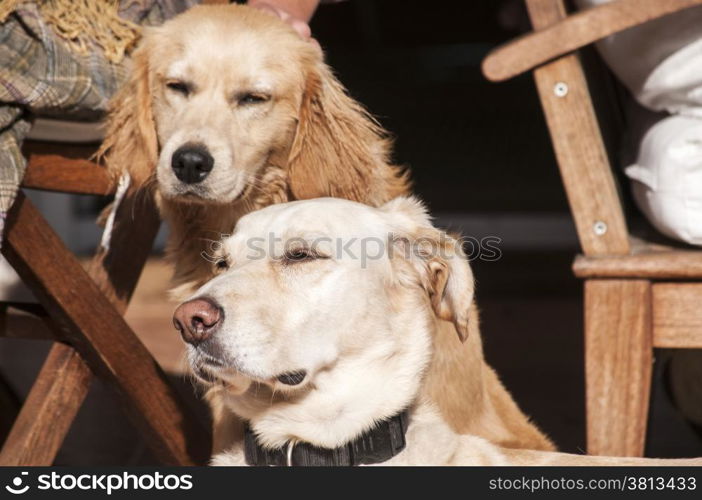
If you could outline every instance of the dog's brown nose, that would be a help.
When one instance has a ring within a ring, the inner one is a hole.
[[[186,302],[180,305],[176,310],[173,317],[174,326],[180,333],[184,341],[196,346],[211,336],[220,324],[223,316],[222,309],[217,303],[210,299],[204,298],[198,298]]]

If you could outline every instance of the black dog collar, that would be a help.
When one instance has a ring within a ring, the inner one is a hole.
[[[381,463],[388,460],[403,450],[406,444],[405,438],[408,422],[408,414],[405,410],[397,415],[379,423],[373,428],[352,441],[335,449],[317,447],[305,442],[289,442],[281,448],[275,449],[265,449],[259,445],[254,434],[247,424],[244,439],[246,464],[253,466],[350,466]]]

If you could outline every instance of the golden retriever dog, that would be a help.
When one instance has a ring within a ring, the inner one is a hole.
[[[214,269],[202,256],[221,235],[230,233],[238,220],[249,212],[272,204],[319,197],[338,197],[378,206],[409,191],[407,174],[390,163],[390,143],[384,130],[346,92],[325,63],[319,46],[301,39],[293,29],[272,15],[243,6],[197,6],[159,27],[148,29],[134,53],[132,76],[113,101],[102,152],[108,168],[116,178],[128,175],[133,186],[154,190],[161,212],[171,231],[167,253],[173,264],[178,297],[183,298],[213,277]],[[491,370],[485,369],[479,335],[472,335],[461,349],[451,322],[440,325],[432,364],[425,381],[430,396],[452,427],[458,432],[474,434],[505,446],[551,449],[553,444],[528,421]],[[221,448],[235,427],[223,413],[215,416],[215,448]],[[477,330],[477,313],[470,328]]]
[[[195,374],[210,385],[219,402],[249,424],[245,437],[212,458],[215,465],[354,465],[378,463],[389,465],[609,465],[702,464],[702,460],[659,461],[643,459],[580,456],[544,451],[508,449],[476,435],[459,435],[449,426],[427,396],[427,372],[437,339],[446,334],[444,324],[450,322],[461,341],[481,336],[472,322],[473,274],[457,240],[433,227],[422,205],[413,198],[399,198],[377,208],[333,197],[274,205],[240,218],[235,231],[211,258],[215,277],[175,310],[174,323],[188,344],[188,356]],[[472,359],[477,376],[493,372],[481,358]],[[487,411],[480,417],[491,423],[494,417]]]

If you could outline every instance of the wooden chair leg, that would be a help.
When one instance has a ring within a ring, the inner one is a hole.
[[[643,456],[649,403],[653,357],[651,287],[650,282],[645,280],[586,280],[585,285],[585,340],[587,419],[587,446],[589,454],[616,456]]]
[[[1,251],[42,304],[70,344],[75,347],[92,369],[124,397],[126,408],[136,426],[141,430],[151,448],[159,459],[166,464],[185,465],[203,463],[209,455],[210,441],[208,433],[170,385],[161,369],[115,308],[60,240],[26,197],[20,192],[7,218],[5,243]]]
[[[120,313],[124,314],[151,250],[160,225],[160,218],[152,195],[148,191],[131,189],[127,193],[117,208],[108,248],[100,248],[89,267],[88,272],[103,293],[113,304]]]
[[[90,370],[75,350],[68,345],[56,342],[52,347],[20,412],[0,452],[0,466],[47,466],[51,465],[88,391],[92,377]]]

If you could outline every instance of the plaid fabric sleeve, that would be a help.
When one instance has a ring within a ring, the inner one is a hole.
[[[32,126],[26,118],[24,111],[21,107],[3,103],[0,107],[0,239],[4,229],[7,212],[15,198],[17,190],[25,170],[25,160],[20,151],[22,139]]]

